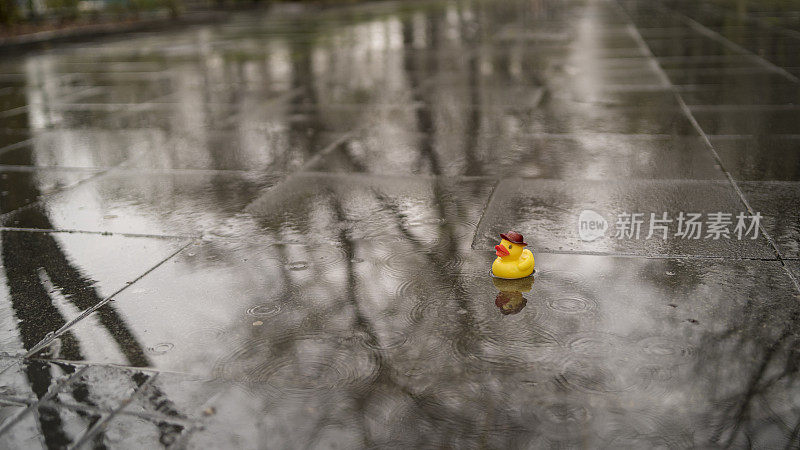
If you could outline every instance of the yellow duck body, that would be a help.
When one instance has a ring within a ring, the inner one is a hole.
[[[533,273],[535,264],[534,257],[531,251],[526,249],[522,245],[514,244],[504,238],[496,248],[498,256],[492,264],[492,272],[494,276],[502,278],[512,279],[523,278],[529,276]]]

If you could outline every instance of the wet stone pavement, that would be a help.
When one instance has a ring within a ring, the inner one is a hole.
[[[0,62],[0,448],[653,448],[797,448],[800,444],[800,42],[796,18],[800,10],[736,9],[724,2],[619,0],[373,2],[325,9],[290,7],[234,14],[227,22],[73,45]],[[677,216],[681,213],[760,213],[764,218],[749,236],[691,239],[665,234],[614,237],[615,219],[625,212]],[[498,234],[513,228],[523,233],[537,258],[535,278],[510,284],[487,276]],[[591,209],[608,221],[609,233],[593,241],[580,238],[578,216]]]

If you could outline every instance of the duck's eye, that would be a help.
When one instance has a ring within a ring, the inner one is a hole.
[[[510,244],[509,243],[508,249],[509,247],[509,250],[514,246]]]

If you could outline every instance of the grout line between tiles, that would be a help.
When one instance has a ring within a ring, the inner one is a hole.
[[[0,155],[1,155],[9,151],[15,150],[15,149],[23,147],[32,143],[33,139],[34,138],[28,138],[28,139],[12,144],[8,145],[4,147],[0,148]]]
[[[490,193],[489,194],[485,203],[482,208],[480,217],[475,227],[475,231],[473,235],[473,239],[469,247],[473,250],[477,250],[478,240],[479,239],[478,234],[480,230],[486,216],[486,213],[494,198],[500,184],[502,184],[504,180],[495,180],[495,182]]]
[[[731,174],[725,167],[720,156],[714,147],[709,138],[697,121],[692,112],[677,89],[673,89],[673,94],[687,118],[695,129],[703,139],[707,147],[736,192],[742,202],[750,214],[754,216],[755,212],[738,184]],[[625,9],[618,2],[614,2],[617,6],[627,18],[631,22],[630,29],[634,37],[651,58],[661,76],[668,83],[673,86],[666,73],[657,61],[649,47],[644,40]],[[759,228],[771,246],[777,258],[781,263],[784,268],[784,270],[795,286],[796,290],[800,291],[800,283],[793,273],[786,265],[779,249],[777,245],[762,223],[759,223]],[[763,59],[766,64],[775,65]],[[718,38],[728,41],[723,37],[718,35]],[[731,42],[735,49],[738,45]],[[793,81],[799,81],[795,76]],[[748,52],[744,49],[740,48],[741,51]],[[662,5],[662,8],[667,8]]]
[[[676,259],[699,260],[741,261],[753,261],[780,262],[780,258],[750,257],[735,257],[720,255],[703,255],[681,254],[644,254],[617,252],[587,251],[553,250],[537,250],[537,254],[567,255],[586,256],[620,257],[627,258],[656,259]]]
[[[18,227],[8,227],[0,226],[0,231],[24,232],[37,233],[54,233],[77,234],[85,234],[107,236],[117,236],[139,238],[152,238],[170,240],[187,240],[198,239],[202,236],[196,235],[164,235],[156,234],[136,233],[120,232],[98,231],[74,229],[45,229]]]
[[[10,217],[17,214],[21,211],[24,211],[41,204],[42,200],[61,193],[75,188],[86,183],[97,179],[108,173],[111,169],[107,169],[105,170],[101,170],[86,178],[64,187],[50,192],[39,195],[34,201],[2,214],[0,214],[0,224],[3,224]]]
[[[781,74],[786,78],[796,83],[800,82],[800,78],[790,73],[781,67],[757,55],[736,43],[726,38],[719,33],[705,26],[688,16],[673,9],[667,7],[659,2],[653,3],[661,9],[687,23],[693,30],[702,35],[717,42],[731,50],[738,52],[764,67]]]

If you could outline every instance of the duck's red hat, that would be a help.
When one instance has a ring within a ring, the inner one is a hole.
[[[524,239],[522,235],[514,231],[508,231],[510,232],[500,234],[501,238],[506,240],[512,243],[527,246],[528,244],[524,242]]]

